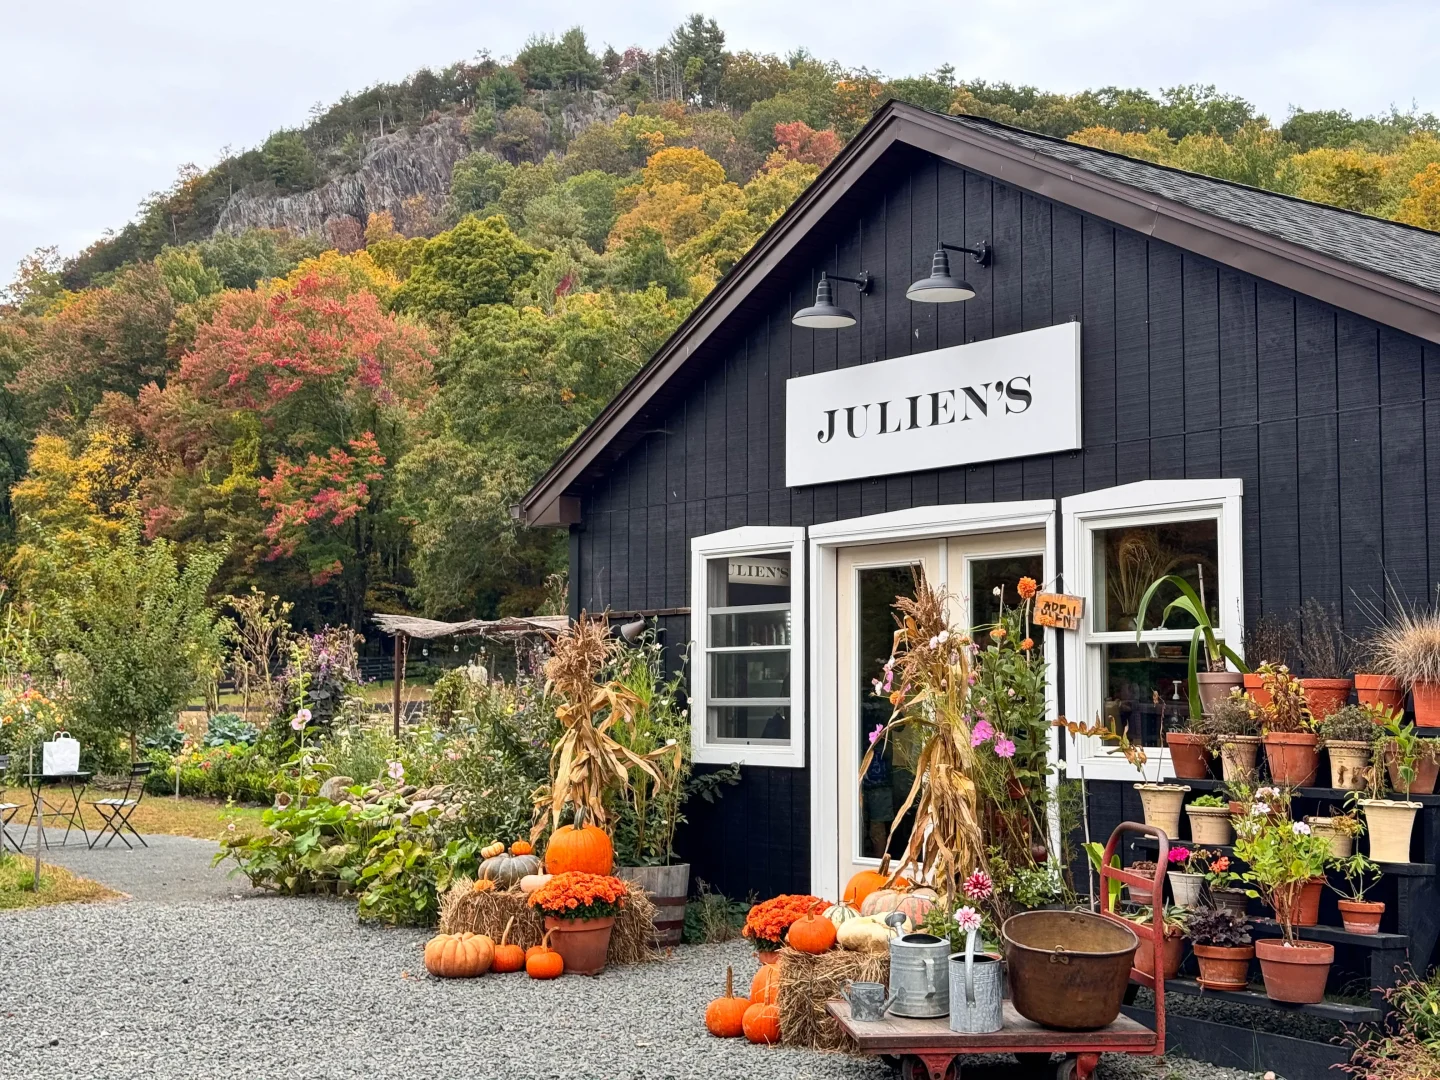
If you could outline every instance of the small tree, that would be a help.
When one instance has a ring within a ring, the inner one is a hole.
[[[72,591],[58,600],[50,635],[58,647],[57,665],[67,681],[70,712],[92,736],[128,737],[131,760],[136,760],[139,739],[168,723],[201,686],[221,655],[220,629],[215,608],[207,599],[207,590],[220,565],[221,555],[203,551],[192,553],[182,568],[169,541],[142,544],[133,525],[112,548],[91,547],[90,559],[76,570]]]
[[[231,670],[241,689],[244,713],[247,721],[252,692],[259,691],[264,710],[275,708],[272,670],[286,653],[290,637],[289,618],[293,605],[252,586],[248,594],[241,596],[226,596],[225,601],[235,613],[235,617],[223,623],[225,637],[231,648],[229,660]]]

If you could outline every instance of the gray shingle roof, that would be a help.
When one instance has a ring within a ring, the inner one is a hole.
[[[1081,169],[1145,190],[1167,199],[1431,291],[1440,292],[1440,233],[1140,160],[995,123],[979,117],[961,116],[947,118]]]

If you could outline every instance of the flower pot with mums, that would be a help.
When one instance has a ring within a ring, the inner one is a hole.
[[[1248,987],[1249,965],[1255,954],[1250,932],[1251,924],[1244,914],[1215,908],[1192,912],[1187,930],[1200,970],[1198,984],[1208,989],[1242,991]]]
[[[1198,845],[1228,845],[1233,837],[1228,802],[1218,795],[1208,794],[1194,799],[1184,807],[1189,820],[1192,841]]]
[[[1319,742],[1301,683],[1284,665],[1263,665],[1259,670],[1263,685],[1271,700],[1260,707],[1267,762],[1271,776],[1276,783],[1289,788],[1311,786],[1318,770]]]
[[[1191,717],[1196,718],[1211,710],[1242,684],[1243,675],[1250,670],[1240,656],[1222,640],[1212,623],[1209,610],[1190,581],[1176,574],[1166,574],[1154,580],[1145,591],[1137,610],[1136,643],[1141,644],[1148,610],[1152,601],[1161,591],[1173,596],[1161,611],[1156,628],[1163,629],[1171,615],[1185,617],[1193,626],[1190,648],[1187,683]],[[1233,669],[1227,668],[1227,660]]]
[[[1297,1003],[1314,1003],[1322,1000],[1335,949],[1330,944],[1297,940],[1295,930],[1303,891],[1318,878],[1323,878],[1330,847],[1324,838],[1315,836],[1305,823],[1271,819],[1270,814],[1251,814],[1237,820],[1235,854],[1250,867],[1242,876],[1274,911],[1284,936],[1278,942],[1263,940],[1255,945],[1269,997],[1276,1000]]]
[[[1372,670],[1395,678],[1411,692],[1416,724],[1421,727],[1440,727],[1440,607],[1411,607],[1397,603],[1395,612],[1372,633],[1369,643]]]
[[[785,941],[789,928],[803,917],[813,914],[823,914],[829,907],[826,901],[808,894],[784,894],[750,907],[741,935],[750,940],[761,963],[774,963]]]
[[[1338,904],[1345,930],[1352,933],[1369,934],[1378,933],[1385,906],[1384,902],[1368,901],[1364,897],[1368,889],[1380,876],[1378,866],[1363,855],[1356,853],[1346,860],[1332,860],[1331,866],[1344,880],[1343,886],[1331,882],[1330,886],[1340,897]]]
[[[1193,725],[1193,729],[1207,739],[1221,760],[1222,776],[1226,781],[1253,772],[1261,743],[1260,724],[1260,710],[1252,698],[1238,692],[1234,692]]]
[[[1375,734],[1375,723],[1370,710],[1361,705],[1345,705],[1326,716],[1318,722],[1317,731],[1329,759],[1331,787],[1340,790],[1357,790],[1364,786],[1370,765]]]
[[[598,975],[604,970],[613,925],[628,897],[627,885],[618,877],[573,871],[556,875],[529,895],[529,904],[542,915],[552,948],[563,958],[565,974]]]

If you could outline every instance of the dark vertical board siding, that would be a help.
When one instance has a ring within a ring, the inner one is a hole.
[[[811,524],[922,505],[1058,497],[1148,478],[1234,476],[1244,484],[1242,536],[1247,619],[1265,611],[1289,615],[1309,596],[1340,607],[1348,630],[1364,629],[1367,603],[1383,604],[1385,575],[1408,597],[1427,595],[1431,569],[1440,565],[1440,436],[1440,405],[1426,400],[1426,366],[1437,350],[1376,324],[951,165],[923,159],[863,205],[851,206],[813,266],[797,270],[783,300],[744,310],[745,327],[663,414],[644,420],[644,435],[581,494],[585,520],[571,535],[574,604],[590,609],[689,606],[690,540],[742,524]],[[788,378],[1074,320],[1082,321],[1082,451],[792,489],[784,485],[784,396]],[[808,890],[809,769],[744,768],[741,783],[713,804],[693,804],[678,843],[695,874],[732,896]],[[968,303],[916,306],[903,298],[906,285],[927,273],[940,240],[996,246],[990,269],[952,252],[952,271],[972,282],[978,294]],[[877,279],[867,296],[837,282],[836,299],[857,313],[859,326],[839,331],[805,331],[789,323],[794,309],[811,303],[820,270],[849,275],[868,269]],[[1091,788],[1092,828],[1099,834],[1141,811],[1128,785],[1096,783]],[[663,619],[668,663],[678,663],[691,621],[678,617]]]

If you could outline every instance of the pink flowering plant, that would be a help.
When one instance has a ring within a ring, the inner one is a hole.
[[[1171,847],[1168,854],[1169,870],[1189,874],[1203,874],[1207,871],[1210,861],[1218,856],[1218,852],[1205,849],[1193,849],[1182,846]]]

